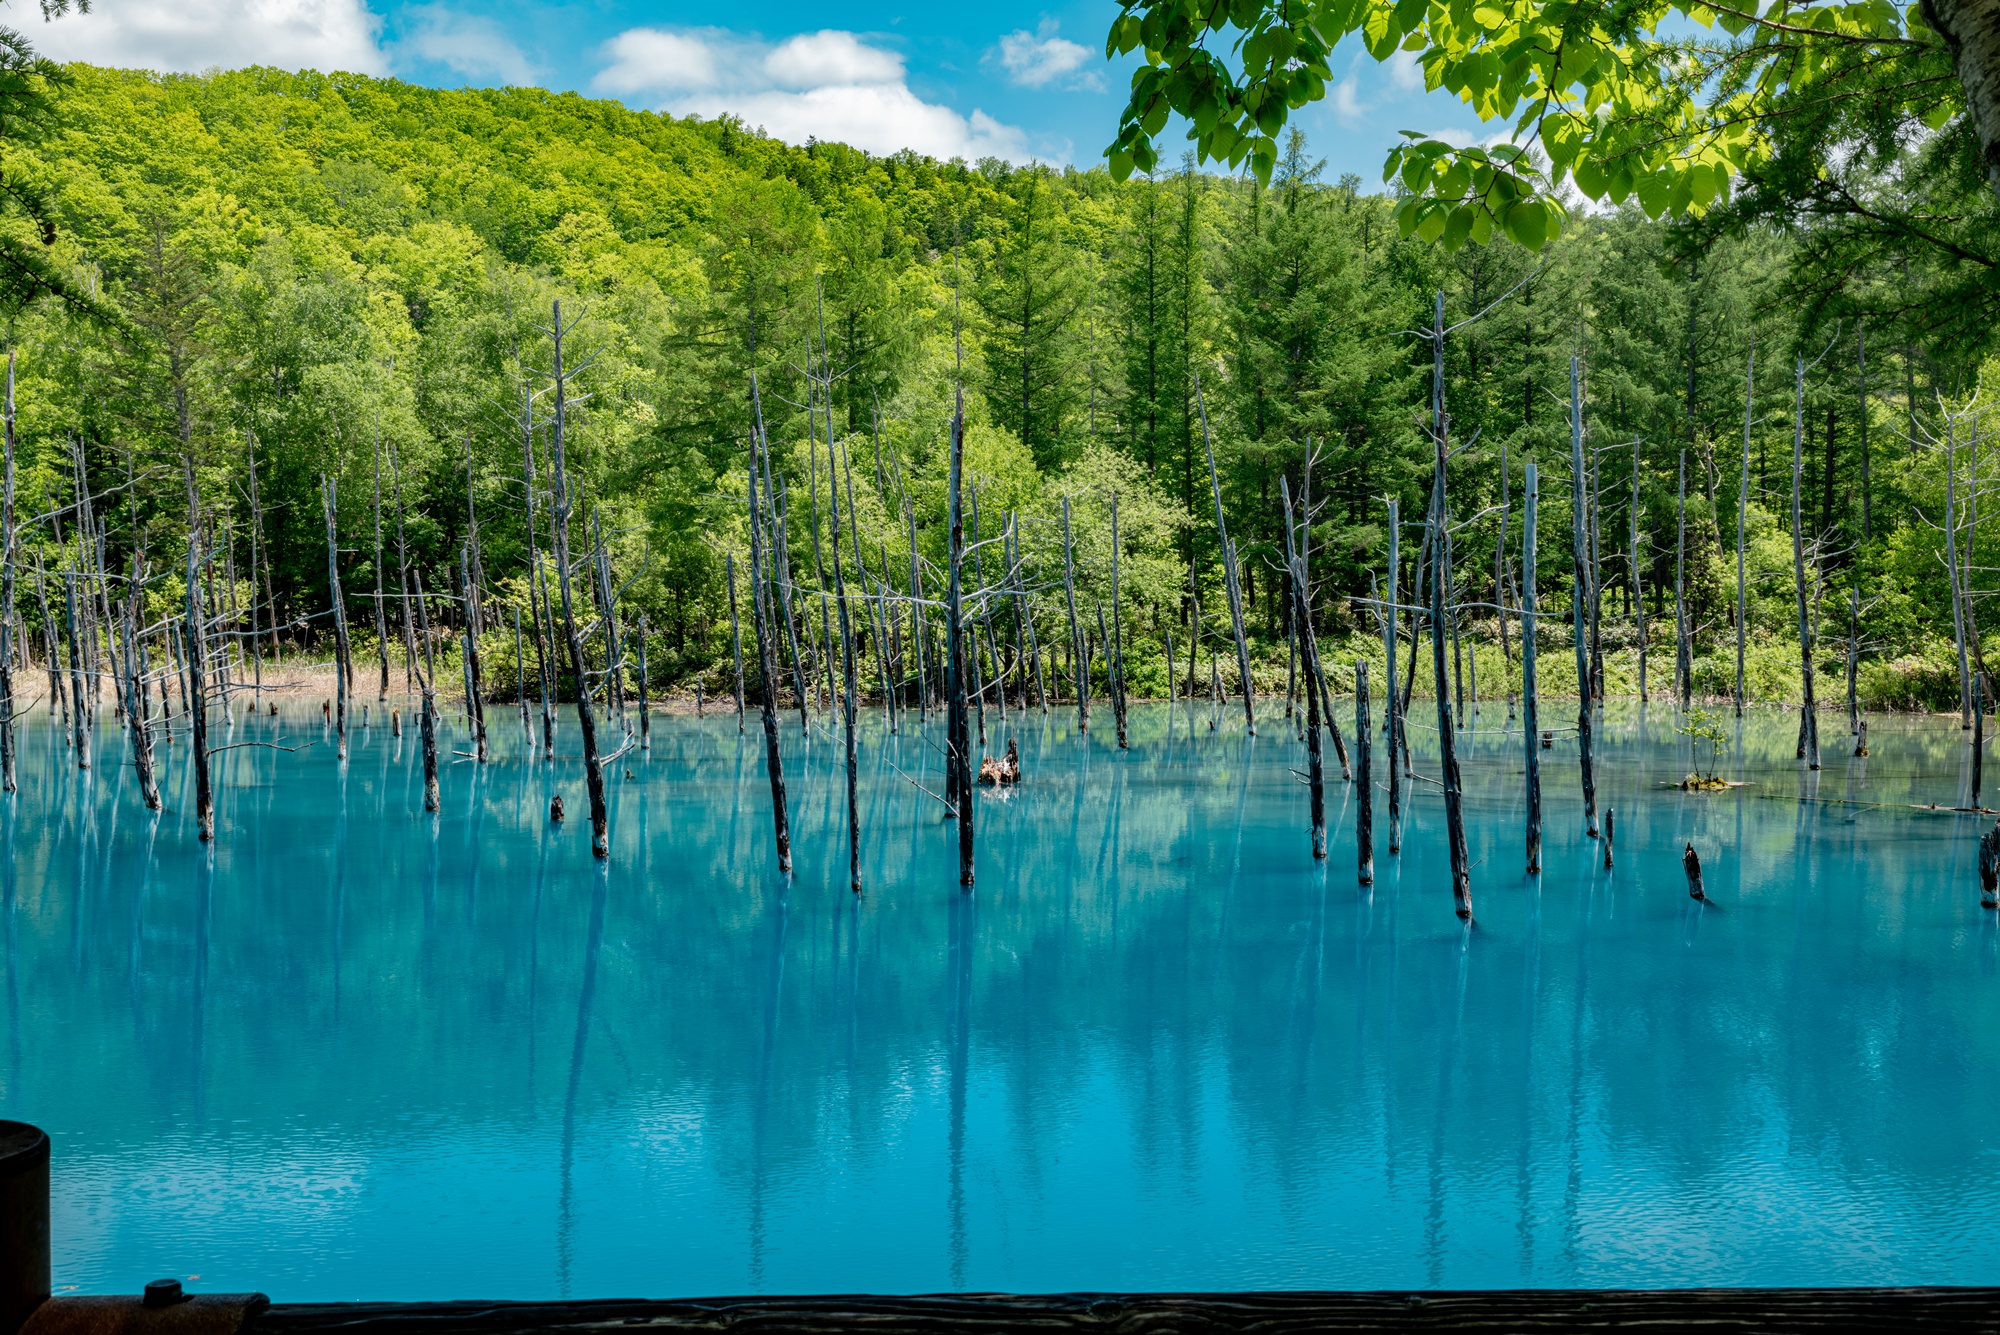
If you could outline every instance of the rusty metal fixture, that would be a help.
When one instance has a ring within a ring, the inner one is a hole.
[[[12,1335],[49,1296],[51,1283],[49,1166],[50,1143],[46,1133],[28,1123],[0,1120],[0,1335]]]
[[[186,1294],[176,1279],[149,1282],[143,1297],[125,1296],[54,1297],[40,1304],[20,1329],[19,1335],[239,1335],[254,1316],[269,1305],[264,1294]]]

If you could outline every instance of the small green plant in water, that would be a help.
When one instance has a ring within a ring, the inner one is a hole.
[[[1727,787],[1727,781],[1718,777],[1719,759],[1728,749],[1729,739],[1720,715],[1713,711],[1697,706],[1690,709],[1676,732],[1690,738],[1693,743],[1707,743],[1710,754],[1710,762],[1706,775],[1697,772],[1689,773],[1681,786],[1688,789],[1713,789]]]

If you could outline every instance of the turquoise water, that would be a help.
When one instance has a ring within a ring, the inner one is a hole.
[[[1477,926],[1453,918],[1436,788],[1416,783],[1403,855],[1387,856],[1377,798],[1377,885],[1355,886],[1351,788],[1332,785],[1330,860],[1310,861],[1300,747],[1276,717],[1253,743],[1235,719],[1136,710],[1130,752],[1035,713],[1020,732],[1026,783],[980,799],[978,892],[959,895],[953,830],[916,785],[942,786],[934,744],[869,723],[861,742],[866,899],[847,893],[839,739],[785,725],[797,875],[776,877],[756,721],[667,719],[613,770],[614,861],[593,866],[572,726],[554,769],[522,759],[518,723],[499,710],[494,764],[449,763],[440,818],[423,815],[414,738],[359,732],[344,776],[329,745],[221,754],[214,856],[195,841],[186,770],[168,762],[167,814],[149,820],[108,726],[96,773],[80,776],[53,730],[30,724],[18,797],[2,807],[5,984],[0,1115],[37,1121],[54,1136],[56,1285],[126,1292],[161,1274],[293,1300],[686,1295],[740,1292],[1987,1283],[2000,1182],[2000,946],[1977,897],[1974,818],[1828,801],[1959,802],[1969,750],[1952,721],[1876,719],[1865,773],[1827,716],[1828,769],[1809,780],[1791,757],[1796,715],[1752,717],[1728,768],[1753,782],[1725,795],[1663,788],[1688,764],[1668,711],[1613,708],[1603,728],[1603,798],[1619,815],[1616,869],[1582,835],[1573,747],[1544,752],[1549,863],[1538,884],[1521,874],[1521,744],[1488,704],[1464,758]],[[240,725],[223,740],[318,739],[318,704]],[[1678,852],[1690,837],[1704,853],[1712,908],[1688,900]],[[572,819],[552,833],[544,813],[560,787]]]

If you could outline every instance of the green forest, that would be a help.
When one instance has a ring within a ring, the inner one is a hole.
[[[5,311],[14,385],[22,634],[39,650],[60,618],[64,572],[141,582],[157,617],[182,605],[192,509],[216,542],[203,561],[247,676],[274,656],[331,658],[335,573],[364,681],[415,642],[451,656],[471,606],[485,630],[485,689],[502,700],[533,679],[533,561],[547,561],[555,320],[564,328],[564,423],[576,549],[600,544],[596,662],[617,664],[620,690],[721,701],[759,674],[750,642],[749,444],[762,419],[780,542],[760,567],[789,618],[778,648],[782,691],[832,699],[840,652],[831,594],[851,585],[863,692],[916,697],[926,654],[902,598],[939,596],[947,557],[948,441],[961,400],[976,658],[1004,701],[1072,697],[1077,675],[1145,697],[1239,692],[1223,533],[1229,535],[1256,692],[1296,690],[1295,601],[1287,595],[1286,496],[1297,505],[1310,620],[1337,694],[1357,657],[1381,663],[1391,501],[1401,513],[1401,598],[1412,605],[1433,465],[1433,413],[1448,423],[1454,688],[1493,700],[1518,689],[1523,484],[1531,461],[1542,478],[1537,581],[1544,693],[1576,693],[1569,624],[1580,595],[1604,695],[1648,695],[1727,699],[1737,690],[1739,549],[1746,697],[1800,699],[1800,578],[1824,707],[1854,686],[1862,707],[1956,709],[1982,660],[1992,474],[1979,395],[1994,326],[1975,264],[1932,237],[1742,208],[1656,221],[1635,201],[1583,210],[1539,250],[1502,239],[1450,251],[1397,225],[1405,187],[1328,176],[1296,129],[1260,175],[1162,161],[1149,173],[871,155],[832,143],[787,146],[731,119],[679,119],[538,89],[441,90],[368,77],[256,70],[173,76],[70,66],[37,133],[6,140],[9,182],[36,202],[9,219],[8,263],[55,275]]]

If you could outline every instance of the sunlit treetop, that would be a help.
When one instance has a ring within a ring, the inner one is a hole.
[[[1947,42],[1940,29],[2000,26],[1967,19],[1968,0],[1934,0],[1924,8],[1882,0],[1742,6],[1643,0],[1125,0],[1107,39],[1107,54],[1142,52],[1117,137],[1107,150],[1114,176],[1154,169],[1170,112],[1184,116],[1200,157],[1269,178],[1289,113],[1325,96],[1334,47],[1353,36],[1379,61],[1401,50],[1417,54],[1428,89],[1452,91],[1483,120],[1505,124],[1503,143],[1459,148],[1411,130],[1388,154],[1383,176],[1408,190],[1396,213],[1402,230],[1455,248],[1502,234],[1535,248],[1557,235],[1567,214],[1560,195],[1567,184],[1592,201],[1637,202],[1649,216],[1698,216],[1729,195],[1732,180],[1771,157],[1796,122],[1852,113],[1872,124],[1853,133],[1923,136],[1971,108],[1990,176],[2000,133],[1984,133],[1994,80],[1961,79],[1967,66],[2000,70],[2000,35],[1989,38],[1995,59],[1985,61],[1978,42]]]

